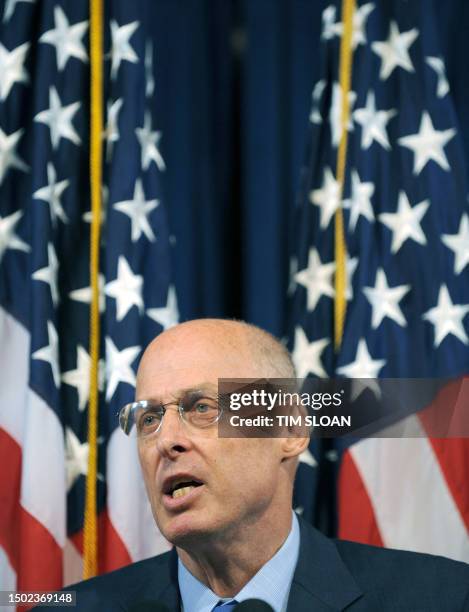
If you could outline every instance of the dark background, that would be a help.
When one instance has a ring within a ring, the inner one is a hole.
[[[226,0],[218,2],[207,0],[178,1],[164,0],[146,4],[148,16],[147,28],[154,30],[156,82],[156,112],[163,134],[161,149],[167,168],[161,179],[172,232],[176,238],[173,262],[181,319],[209,316],[244,318],[280,336],[285,333],[289,258],[294,234],[294,208],[307,141],[312,86],[317,79],[323,1]]]

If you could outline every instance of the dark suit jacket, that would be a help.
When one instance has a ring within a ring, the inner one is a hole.
[[[288,612],[326,612],[347,610],[353,612],[437,612],[469,611],[469,565],[434,556],[379,548],[344,541],[328,539],[300,518],[301,541],[299,559],[294,575],[288,603]],[[177,553],[173,551],[136,563],[121,569],[77,584],[63,590],[77,590],[77,612],[125,612],[131,605],[144,600],[152,600],[164,605],[172,612],[180,611],[180,600],[177,578]]]

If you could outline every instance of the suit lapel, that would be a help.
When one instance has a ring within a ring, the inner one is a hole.
[[[323,612],[333,610],[342,610],[364,594],[363,593],[342,560],[333,541],[327,538],[299,517],[301,535],[299,559],[294,575],[287,608],[287,612]]]
[[[157,598],[158,602],[166,606],[170,610],[180,610],[180,594],[178,584],[178,576],[177,567],[178,559],[175,547],[173,547],[169,554],[169,571],[165,580],[162,584],[162,586]]]
[[[163,604],[169,610],[173,611],[177,611],[181,609],[180,596],[177,586],[173,584],[169,584],[165,590],[161,592],[158,598],[158,603]]]
[[[154,557],[146,562],[140,562],[145,564],[144,571],[140,570],[136,572],[135,579],[131,581],[131,586],[126,585],[125,593],[122,597],[122,602],[126,611],[133,604],[145,602],[157,602],[167,607],[171,612],[180,610],[180,598],[177,575],[177,554],[174,548],[167,553]]]

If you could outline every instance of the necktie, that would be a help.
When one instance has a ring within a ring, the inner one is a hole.
[[[216,606],[212,609],[212,612],[232,612],[234,608],[238,603],[235,599],[231,601],[227,602],[218,602]]]

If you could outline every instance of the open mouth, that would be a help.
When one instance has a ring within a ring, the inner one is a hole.
[[[177,499],[189,494],[192,490],[198,487],[202,486],[202,482],[195,480],[176,480],[167,486],[165,489],[164,493],[169,496],[173,499]]]

